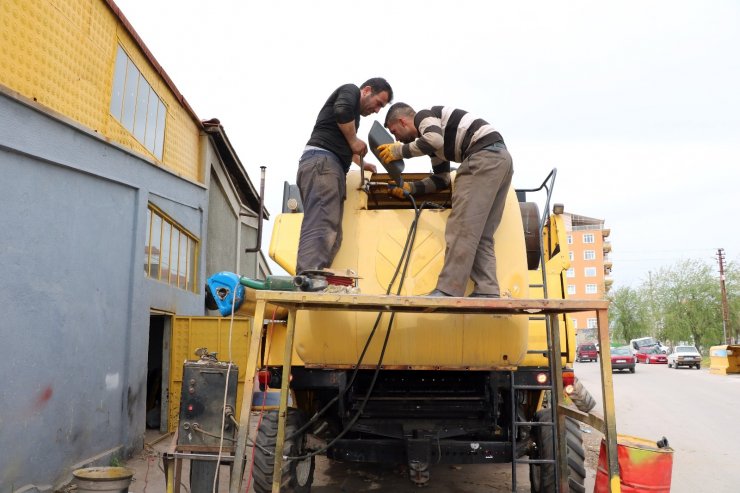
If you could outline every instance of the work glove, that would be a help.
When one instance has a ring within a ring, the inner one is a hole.
[[[411,194],[412,189],[409,183],[404,182],[402,186],[398,187],[394,185],[389,185],[389,194],[399,199],[403,199]]]
[[[402,153],[402,148],[403,144],[399,142],[392,143],[379,145],[377,149],[379,153],[379,157],[383,163],[387,165],[393,161],[398,160],[403,158]]]

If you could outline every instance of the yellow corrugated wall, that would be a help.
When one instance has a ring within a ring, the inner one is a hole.
[[[195,349],[202,347],[208,348],[209,352],[217,352],[217,358],[221,361],[229,361],[229,337],[230,319],[217,317],[174,317],[170,366],[168,420],[168,430],[174,432],[178,427],[180,399],[182,386],[182,373],[183,363],[187,360],[197,360],[198,358],[194,353]],[[240,416],[250,335],[251,319],[240,318],[234,320],[233,329],[231,336],[231,351],[232,361],[239,367],[236,405],[236,416]]]
[[[180,103],[164,81],[149,63],[137,44],[103,0],[1,0],[0,5],[0,84],[94,131],[111,140],[149,157],[153,161],[190,180],[203,182],[200,160],[199,124]],[[163,157],[161,162],[109,113],[116,53],[119,42],[167,107]]]

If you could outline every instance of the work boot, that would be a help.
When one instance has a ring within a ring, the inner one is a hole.
[[[448,297],[452,296],[438,289],[435,289],[427,295],[425,296],[432,297]]]
[[[468,297],[475,298],[500,298],[500,294],[489,294],[476,292],[472,292]]]

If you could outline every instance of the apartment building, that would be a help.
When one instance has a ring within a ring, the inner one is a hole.
[[[609,257],[611,245],[607,240],[611,231],[604,227],[604,220],[570,213],[563,214],[565,221],[571,266],[566,275],[568,284],[568,294],[569,298],[590,299],[601,299],[605,298],[614,281],[610,278],[612,263]],[[595,312],[584,312],[571,315],[578,343],[596,339],[596,332],[597,320]]]

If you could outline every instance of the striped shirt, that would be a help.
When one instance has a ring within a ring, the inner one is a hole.
[[[412,183],[412,193],[429,193],[448,188],[450,184],[450,161],[460,163],[470,155],[494,143],[503,142],[503,138],[495,128],[484,120],[476,117],[466,111],[446,106],[435,106],[430,109],[424,109],[415,114],[414,123],[420,135],[414,142],[403,145],[402,152],[404,159],[426,155],[431,157],[433,175],[420,181]]]

